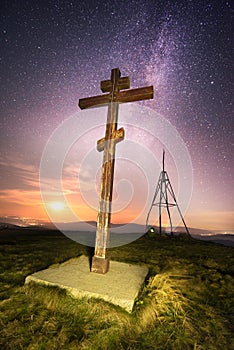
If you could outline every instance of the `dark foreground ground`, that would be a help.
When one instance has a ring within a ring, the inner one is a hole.
[[[91,249],[70,240],[56,230],[24,229],[7,228],[0,231],[0,349],[101,349],[140,349],[224,349],[234,349],[233,325],[234,321],[234,249],[213,243],[177,237],[143,237],[130,244],[110,250],[111,259],[121,261],[148,265],[150,272],[139,297],[136,301],[133,313],[129,314],[120,308],[100,300],[86,299],[75,300],[60,289],[35,285],[24,286],[25,277],[34,272],[82,254],[88,255],[92,253]]]

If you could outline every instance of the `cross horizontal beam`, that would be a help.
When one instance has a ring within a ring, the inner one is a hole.
[[[82,109],[93,107],[108,105],[111,101],[121,103],[132,102],[140,100],[145,100],[152,99],[153,97],[153,86],[148,86],[150,87],[145,87],[128,90],[120,91],[113,96],[110,94],[99,95],[92,97],[84,98],[79,100],[79,107]]]
[[[118,79],[118,89],[120,90],[125,89],[129,89],[130,87],[130,81],[129,77],[122,77]],[[112,80],[104,80],[106,81],[101,81],[100,87],[101,87],[102,92],[110,92],[112,90],[113,84]]]
[[[107,105],[110,101],[109,94],[104,94],[106,95],[101,95],[85,98],[79,99],[79,106],[81,109],[85,109],[87,108],[100,106]]]
[[[148,86],[150,87],[145,87],[128,90],[119,92],[116,98],[116,102],[124,103],[125,102],[132,102],[141,100],[145,100],[152,99],[153,97],[153,86]]]

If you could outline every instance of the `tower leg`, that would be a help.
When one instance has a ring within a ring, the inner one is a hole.
[[[160,190],[160,194],[159,209],[159,233],[161,236],[162,232],[162,205],[163,189],[164,178],[164,174],[162,171],[161,175]]]
[[[191,237],[191,236],[188,229],[184,219],[181,212],[176,199],[175,195],[169,180],[168,179],[169,183],[168,183],[170,187],[169,186],[169,191],[175,203],[175,207],[176,206],[182,221],[186,230],[187,235],[190,237]]]
[[[170,224],[171,234],[172,236],[173,234],[173,230],[171,217],[168,201],[167,186],[166,184],[165,189],[165,198],[167,211]],[[166,182],[166,179],[165,180]]]

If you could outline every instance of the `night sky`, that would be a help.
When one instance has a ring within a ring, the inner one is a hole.
[[[234,162],[233,121],[233,9],[230,1],[217,0],[213,1],[114,1],[13,1],[1,1],[1,49],[0,56],[1,100],[0,114],[1,128],[1,182],[0,186],[1,216],[18,223],[22,220],[29,223],[39,220],[48,220],[40,197],[39,184],[39,168],[43,150],[52,133],[65,120],[79,111],[78,104],[79,98],[100,94],[100,81],[109,79],[112,68],[119,67],[123,76],[129,76],[132,88],[154,84],[155,95],[154,100],[140,103],[158,113],[175,127],[186,145],[191,158],[193,170],[193,192],[189,209],[185,216],[188,226],[225,232],[234,232],[233,179]],[[82,220],[96,220],[96,211],[91,211],[82,204]],[[128,216],[127,210],[123,217],[116,217],[116,222],[127,222]],[[53,208],[62,214],[58,204]],[[159,171],[155,176],[155,188],[158,179]],[[134,220],[134,215],[129,215],[129,220]],[[158,152],[161,163],[161,148]],[[98,133],[103,137],[104,130]],[[105,123],[106,114],[101,122]],[[121,127],[121,115],[118,123]]]

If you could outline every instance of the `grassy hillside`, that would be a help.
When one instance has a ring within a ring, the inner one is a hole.
[[[0,231],[0,349],[93,349],[107,350],[136,349],[142,350],[149,349],[234,349],[233,327],[234,319],[234,249],[212,243],[171,237],[142,238],[128,245],[112,249],[110,253],[112,259],[126,262],[146,264],[151,271],[136,303],[133,313],[129,314],[120,308],[99,300],[86,298],[75,300],[58,288],[33,285],[24,286],[24,280],[27,275],[73,257],[90,253],[89,249],[68,239],[58,232],[26,229],[9,229]]]

